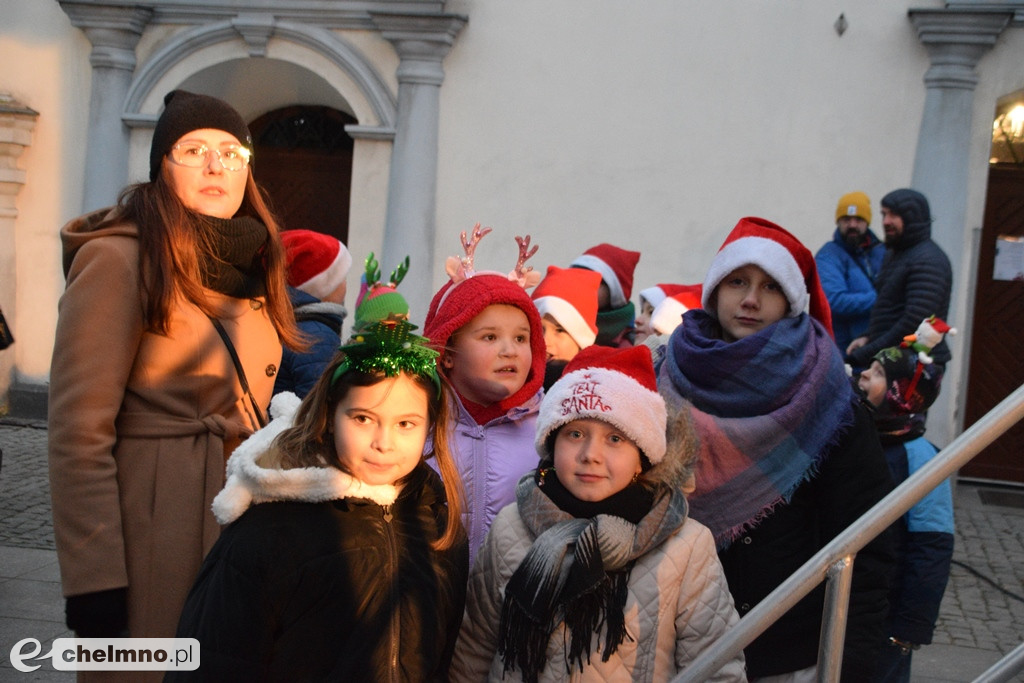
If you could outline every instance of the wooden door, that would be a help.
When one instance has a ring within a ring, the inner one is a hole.
[[[1024,281],[995,280],[993,276],[997,239],[1000,235],[1024,237],[1024,169],[1006,165],[990,167],[985,215],[980,247],[965,417],[965,428],[973,424],[1024,382],[1024,354],[1021,350],[1021,341],[1024,337]],[[961,469],[961,476],[983,479],[1024,483],[1024,421],[1018,423]]]
[[[296,106],[270,112],[249,124],[254,140],[253,174],[256,179],[269,195],[275,212],[285,229],[308,229],[332,235],[347,244],[353,148],[354,141],[344,130],[345,125],[354,123],[355,119],[341,111],[319,106]]]

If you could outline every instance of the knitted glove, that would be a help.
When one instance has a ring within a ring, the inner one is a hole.
[[[78,637],[89,638],[101,638],[128,637],[127,620],[127,587],[71,596],[66,599],[66,626],[75,632]]]

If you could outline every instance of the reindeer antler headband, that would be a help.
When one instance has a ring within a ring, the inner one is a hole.
[[[518,246],[519,256],[513,270],[506,274],[495,271],[477,271],[474,264],[475,250],[481,239],[493,230],[489,227],[483,227],[478,222],[468,237],[465,230],[460,233],[460,242],[464,251],[464,256],[451,256],[446,259],[446,270],[454,286],[479,274],[501,275],[525,289],[533,288],[541,279],[541,275],[525,263],[539,250],[537,245],[530,246],[531,238],[529,234],[524,237],[514,236]]]

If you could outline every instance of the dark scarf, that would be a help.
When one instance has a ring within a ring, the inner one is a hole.
[[[602,660],[607,661],[627,636],[623,615],[630,573],[637,559],[675,532],[686,520],[686,501],[675,489],[662,489],[659,495],[636,483],[603,501],[590,503],[576,499],[561,485],[552,469],[524,475],[516,489],[520,516],[536,539],[506,587],[499,632],[498,653],[503,659],[505,672],[521,669],[524,681],[535,681],[547,663],[545,656],[548,639],[562,621],[568,630],[567,673],[590,662],[592,636],[605,630]]]
[[[666,400],[670,420],[690,420],[699,439],[695,492],[688,497],[693,517],[710,528],[720,549],[770,514],[775,505],[788,501],[798,486],[815,475],[824,458],[852,422],[854,397],[839,353],[825,329],[807,314],[786,318],[750,336],[730,343],[721,339],[717,321],[704,310],[690,310],[669,340],[668,351],[659,375],[659,391]]]
[[[263,251],[268,238],[267,228],[259,221],[247,216],[225,219],[207,216],[201,216],[203,226],[208,232],[213,253],[201,256],[200,265],[204,287],[235,298],[254,298],[266,295]]]
[[[879,438],[883,446],[907,442],[923,435],[926,429],[927,412],[904,414],[897,414],[887,409],[887,405],[884,401],[881,407],[874,409],[874,423],[879,433]]]
[[[627,302],[623,307],[598,312],[596,322],[598,332],[596,337],[595,344],[601,346],[619,347],[626,343],[632,345],[635,332],[634,326],[635,318],[635,308],[633,302]]]

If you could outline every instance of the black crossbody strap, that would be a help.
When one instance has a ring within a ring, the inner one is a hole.
[[[219,319],[209,316],[213,324],[224,343],[230,355],[234,365],[242,388],[249,400],[256,417],[258,423],[261,427],[266,426],[267,423],[262,411],[252,393],[243,368],[234,346],[230,338]]]

